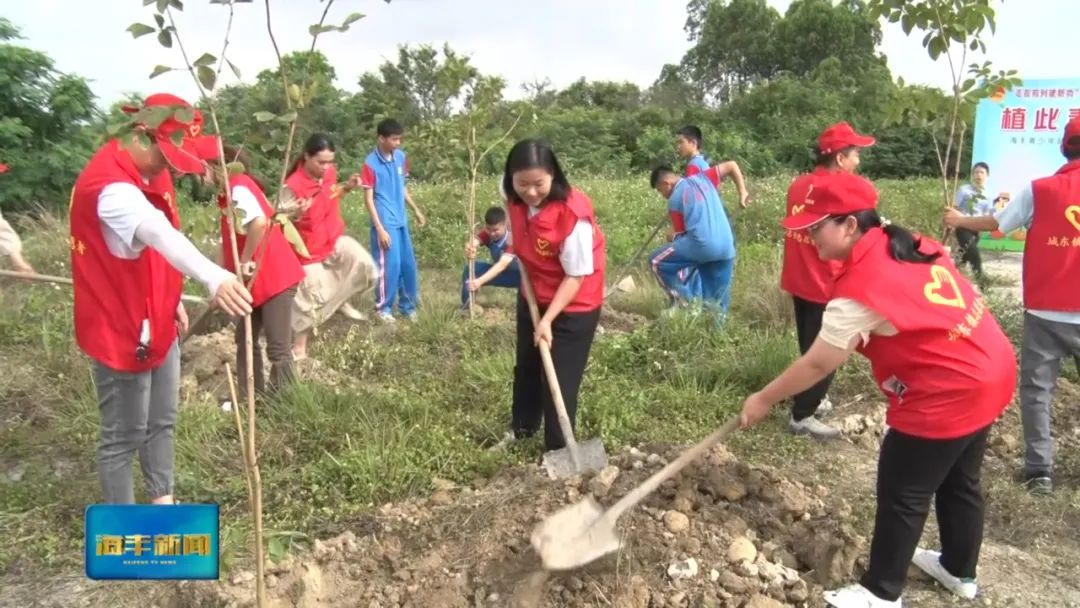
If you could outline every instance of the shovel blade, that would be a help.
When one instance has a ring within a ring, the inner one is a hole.
[[[580,567],[622,548],[622,542],[615,530],[613,521],[603,517],[604,511],[594,498],[590,497],[555,513],[538,524],[531,535],[531,544],[541,558],[544,568],[548,570],[568,570]]]
[[[599,439],[591,439],[577,444],[579,461],[576,468],[568,448],[563,448],[547,452],[543,455],[542,464],[551,479],[559,479],[571,477],[590,470],[600,470],[607,466],[608,461],[606,452],[602,443]]]

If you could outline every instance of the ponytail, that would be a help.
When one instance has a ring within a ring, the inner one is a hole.
[[[859,232],[865,232],[872,228],[881,227],[889,240],[889,253],[894,260],[904,262],[929,264],[941,256],[940,251],[928,254],[919,251],[921,240],[908,230],[881,218],[875,209],[867,209],[850,215],[856,219]],[[845,218],[841,217],[841,221]]]

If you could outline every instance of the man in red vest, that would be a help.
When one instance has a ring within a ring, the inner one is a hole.
[[[954,208],[945,210],[945,223],[951,227],[982,231],[998,230],[1007,233],[1027,226],[1022,278],[1025,312],[1019,389],[1026,448],[1023,476],[1029,492],[1046,495],[1053,491],[1053,442],[1050,429],[1051,400],[1063,357],[1080,357],[1080,116],[1066,124],[1061,150],[1067,161],[1054,175],[1036,180],[1014,196],[1006,207],[992,216],[966,217]]]
[[[808,235],[802,232],[790,230],[786,234],[780,288],[792,295],[798,341],[801,354],[805,355],[819,334],[826,305],[830,298],[833,278],[840,266],[839,262],[822,260]],[[846,122],[840,122],[825,129],[818,138],[816,166],[813,172],[798,176],[789,187],[787,195],[787,216],[792,216],[804,210],[814,181],[835,172],[856,173],[860,160],[860,148],[871,146],[876,142],[874,137],[859,134]],[[833,376],[829,374],[809,389],[794,396],[788,426],[790,433],[806,434],[819,439],[831,439],[839,436],[839,430],[817,419],[817,415],[827,414],[833,408],[827,394]]]
[[[173,433],[179,397],[179,363],[178,331],[185,331],[188,318],[180,302],[184,275],[197,279],[213,295],[213,304],[238,317],[250,313],[251,296],[234,275],[210,261],[178,231],[179,221],[170,167],[180,173],[202,174],[206,167],[201,159],[216,157],[217,139],[201,135],[202,115],[187,102],[173,95],[157,94],[146,98],[144,107],[171,107],[193,116],[190,123],[182,122],[175,113],[155,127],[137,125],[136,133],[150,138],[146,148],[136,135],[109,141],[94,154],[75,182],[70,205],[70,243],[74,289],[74,321],[77,344],[91,359],[101,418],[98,466],[105,503],[134,503],[131,460],[138,451],[148,500],[156,504],[173,503]],[[133,113],[141,108],[124,108]]]

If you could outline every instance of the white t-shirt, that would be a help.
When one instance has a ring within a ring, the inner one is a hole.
[[[231,190],[231,196],[236,209],[241,213],[241,226],[246,226],[254,220],[265,216],[257,198],[251,190],[244,186],[237,185]]]
[[[153,206],[138,187],[129,183],[118,182],[106,185],[99,194],[97,211],[102,227],[103,236],[110,253],[122,259],[136,259],[148,245],[164,256],[171,265],[182,273],[203,283],[211,294],[215,294],[222,283],[234,277],[231,273],[210,261],[181,233],[174,228],[163,212]]]

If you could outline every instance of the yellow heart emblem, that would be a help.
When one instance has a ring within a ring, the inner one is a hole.
[[[802,205],[793,205],[791,212],[792,216],[796,215],[804,211],[806,205],[804,204]]]
[[[924,295],[929,302],[936,304],[964,309],[966,305],[957,283],[952,274],[945,267],[938,265],[932,265],[930,269],[931,275],[931,280],[924,285]],[[954,294],[952,298],[947,298],[941,294],[942,289],[947,283]]]
[[[536,242],[537,248],[541,250],[547,250],[551,243],[547,240],[542,238],[538,238]]]
[[[1066,219],[1080,232],[1080,205],[1071,205],[1066,208],[1065,213]]]

